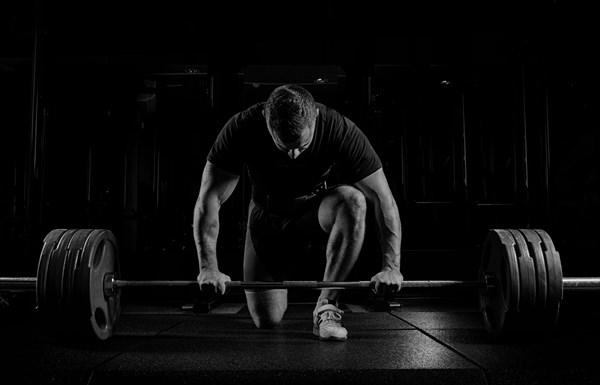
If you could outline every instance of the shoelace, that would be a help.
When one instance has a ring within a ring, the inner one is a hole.
[[[321,325],[321,323],[330,324],[339,324],[342,318],[342,314],[331,310],[326,311],[319,315],[319,318],[318,325]]]

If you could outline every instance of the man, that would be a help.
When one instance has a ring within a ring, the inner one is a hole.
[[[323,281],[344,281],[355,264],[364,240],[367,210],[373,210],[378,237],[383,255],[382,270],[371,278],[378,293],[399,291],[403,277],[400,270],[401,227],[398,209],[383,172],[380,160],[367,139],[354,123],[334,110],[316,102],[305,88],[290,84],[275,88],[265,103],[256,104],[235,115],[225,124],[209,152],[194,213],[194,232],[200,267],[198,281],[201,288],[209,286],[224,295],[230,277],[219,271],[216,255],[220,207],[229,197],[237,184],[242,168],[246,164],[252,187],[252,197],[249,207],[243,267],[244,281],[281,281],[302,258],[309,244],[323,239],[326,259]],[[257,328],[272,328],[280,322],[287,308],[287,291],[283,289],[246,290],[247,305]],[[341,321],[343,312],[338,308],[339,289],[323,289],[320,294],[313,315],[313,334],[324,340],[346,340],[347,332]],[[341,184],[327,188],[327,179],[335,165]]]

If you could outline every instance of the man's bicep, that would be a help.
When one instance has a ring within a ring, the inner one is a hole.
[[[220,206],[230,197],[236,186],[240,176],[225,170],[208,161],[207,161],[203,171],[199,197],[199,200],[215,200]]]
[[[377,201],[379,202],[389,200],[394,200],[388,183],[382,168],[379,169],[355,183],[355,186],[364,193],[367,199],[372,202]]]

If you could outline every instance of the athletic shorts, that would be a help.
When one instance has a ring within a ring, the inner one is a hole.
[[[320,194],[304,203],[292,213],[284,215],[274,215],[252,201],[250,202],[245,251],[245,271],[245,280],[263,280],[268,279],[256,269],[255,260],[260,263],[274,281],[280,281],[294,279],[301,280],[300,277],[294,276],[293,272],[298,272],[298,268],[305,269],[314,265],[309,259],[322,249],[323,267],[325,260],[324,252],[328,234],[321,228],[318,218],[318,209],[324,194]],[[321,276],[323,271],[318,271]]]

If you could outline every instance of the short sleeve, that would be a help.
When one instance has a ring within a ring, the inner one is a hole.
[[[342,117],[345,130],[345,136],[342,142],[340,154],[341,155],[340,164],[340,170],[342,178],[350,184],[353,184],[370,175],[382,167],[381,161],[365,134],[348,118]]]
[[[208,153],[207,160],[226,171],[237,175],[241,174],[243,165],[242,153],[243,145],[242,147],[243,140],[239,122],[239,114],[236,114],[224,125]]]

